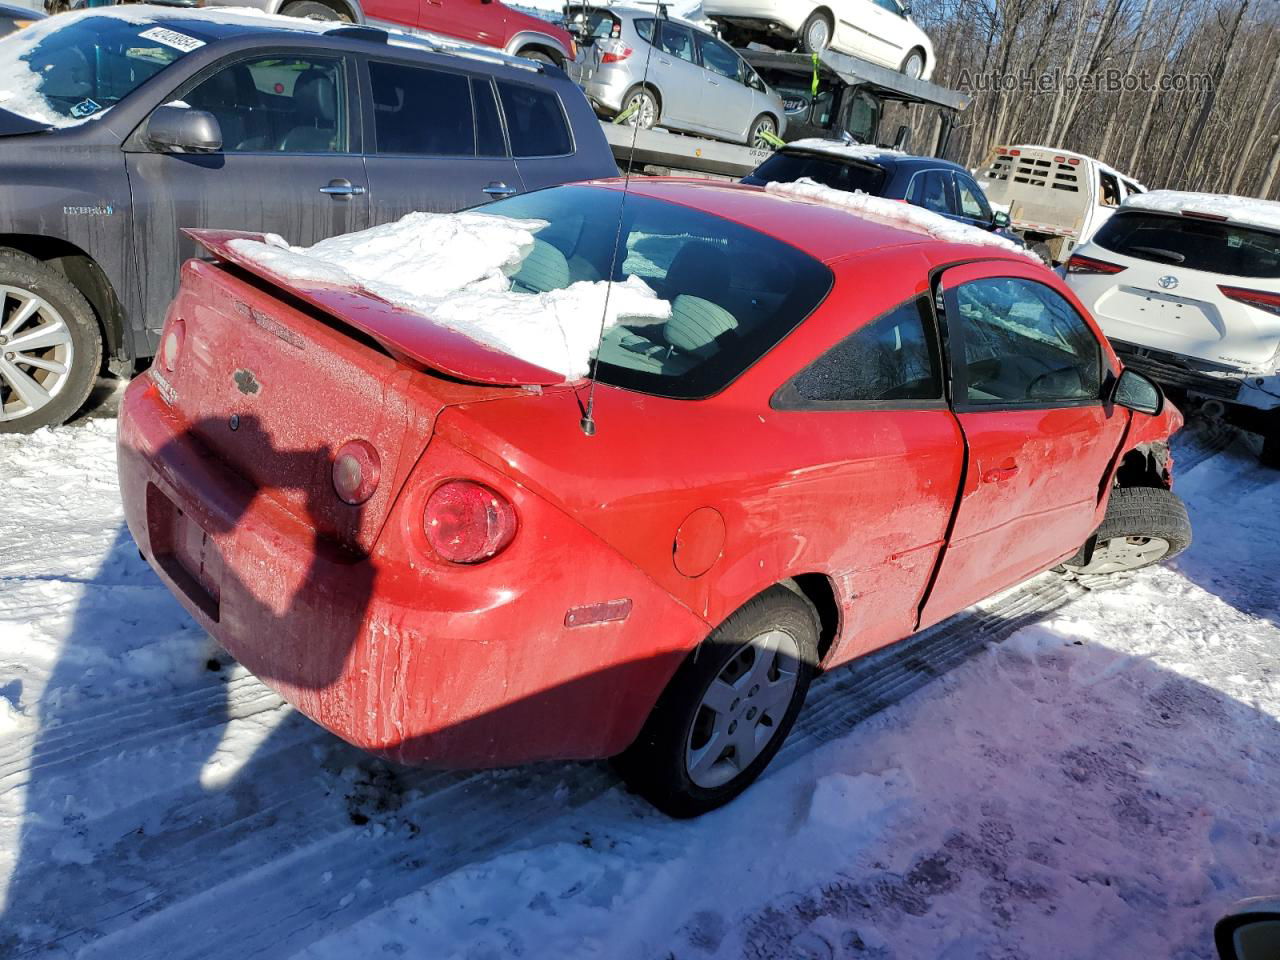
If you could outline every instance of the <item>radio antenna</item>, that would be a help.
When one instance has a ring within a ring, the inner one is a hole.
[[[636,149],[641,117],[633,117],[631,141],[629,147],[626,168],[623,174],[623,185],[602,313],[599,327],[595,357],[590,369],[588,394],[585,408],[579,403],[583,415],[579,425],[587,437],[595,436],[597,426],[594,416],[594,403],[600,352],[605,331],[614,277],[620,268],[619,255],[625,212]],[[654,20],[646,47],[645,61],[639,91],[645,96],[652,97],[647,84],[647,79],[653,50],[656,44],[661,41],[661,21],[666,20],[666,5],[659,0],[654,0]],[[623,103],[623,116],[630,107]]]

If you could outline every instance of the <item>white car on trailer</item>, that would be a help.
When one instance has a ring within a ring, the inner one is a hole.
[[[1170,387],[1185,391],[1189,398],[1264,436],[1263,461],[1280,468],[1280,202],[1213,194],[1155,191],[1130,197],[1087,245],[1078,248],[1067,264],[1067,282],[1093,314],[1125,362]]]

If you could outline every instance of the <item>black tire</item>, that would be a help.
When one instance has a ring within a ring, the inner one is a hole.
[[[625,93],[621,101],[622,111],[626,110],[632,98],[640,94],[646,95],[653,104],[653,117],[648,123],[638,123],[643,129],[651,129],[659,125],[661,120],[661,101],[655,90],[642,84],[636,84]],[[629,118],[625,123],[633,123]]]
[[[1261,452],[1260,461],[1264,466],[1275,469],[1280,469],[1280,409],[1270,413],[1264,427],[1263,436],[1263,447]]]
[[[562,63],[557,61],[555,57],[548,53],[540,49],[532,48],[524,48],[518,52],[518,56],[531,60],[559,67],[562,67]]]
[[[0,433],[28,433],[44,427],[62,424],[73,416],[84,404],[96,380],[102,361],[102,341],[99,327],[92,309],[82,294],[64,275],[43,263],[24,254],[0,252],[0,287],[7,286],[38,297],[51,307],[66,325],[71,345],[71,364],[53,390],[52,398],[29,412],[12,419],[0,420]],[[0,369],[0,412],[20,400]],[[19,363],[18,367],[43,385],[50,384],[50,374]],[[12,316],[17,302],[7,299],[0,306],[0,327]],[[0,348],[0,357],[7,361],[21,355],[4,352],[4,343]]]
[[[752,123],[747,136],[746,146],[753,148],[771,147],[775,145],[766,141],[756,142],[765,129],[776,137],[778,133],[778,120],[770,114],[761,114]]]
[[[815,10],[806,20],[802,26],[798,37],[800,49],[806,53],[820,53],[828,47],[833,37],[834,28],[832,18],[822,10]],[[826,29],[825,42],[820,42],[811,37],[811,31],[815,29],[817,23],[824,23]]]
[[[328,21],[352,22],[352,17],[316,0],[295,0],[283,6],[280,12],[286,16]]]
[[[1098,574],[1134,570],[1173,558],[1187,548],[1192,543],[1192,529],[1185,505],[1177,495],[1163,488],[1129,487],[1112,490],[1105,518],[1094,535],[1095,545],[1086,563],[1086,546],[1063,565],[1068,571],[1078,574]],[[1114,569],[1103,569],[1106,543],[1115,540],[1129,540],[1137,555],[1132,565]],[[1159,540],[1167,544],[1167,550],[1157,550]],[[1143,540],[1147,541],[1151,549],[1143,550]]]
[[[630,788],[673,818],[695,817],[729,802],[758,777],[784,742],[800,710],[817,666],[818,617],[809,601],[786,587],[776,585],[750,601],[721,624],[683,663],[658,700],[635,743],[613,762]],[[686,747],[692,748],[698,725],[707,719],[703,700],[715,682],[745,657],[756,658],[749,641],[776,630],[795,641],[796,659],[786,658],[787,667],[794,663],[795,685],[777,723],[764,723],[769,708],[753,709],[750,700],[760,688],[745,691],[741,701],[734,699],[735,710],[741,703],[740,720],[774,730],[752,762],[730,779],[714,787],[701,786],[690,777]]]
[[[900,72],[905,75],[914,79],[921,79],[927,67],[927,61],[925,52],[920,46],[912,49],[904,59],[900,67]],[[913,61],[918,61],[919,65],[918,72],[912,68]]]
[[[1028,246],[1029,251],[1039,257],[1045,264],[1051,268],[1055,265],[1050,249],[1047,243],[1043,241],[1035,241]]]

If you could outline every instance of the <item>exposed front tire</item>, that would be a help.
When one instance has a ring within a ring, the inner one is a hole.
[[[799,36],[800,46],[803,52],[810,53],[819,53],[823,51],[829,46],[833,36],[833,23],[831,17],[823,11],[814,11],[806,20],[801,28]]]
[[[1108,574],[1139,569],[1172,558],[1187,548],[1192,541],[1192,531],[1185,505],[1176,494],[1162,488],[1132,487],[1112,490],[1105,518],[1095,533],[1095,544],[1091,553],[1084,547],[1063,566],[1074,574]]]
[[[1028,246],[1029,251],[1037,256],[1051,269],[1054,265],[1054,260],[1050,249],[1047,243],[1043,241],[1035,241]]]
[[[43,263],[21,254],[0,253],[0,433],[24,433],[65,422],[85,403],[101,365],[102,343],[96,318],[84,296],[62,274]]]
[[[635,85],[623,97],[620,113],[630,111],[625,123],[645,129],[650,129],[659,123],[661,108],[654,90],[641,85]]]
[[[778,131],[778,125],[776,119],[768,114],[763,114],[754,120],[748,131],[747,146],[759,149],[774,146],[773,142],[766,135],[777,137]]]
[[[914,48],[909,53],[900,67],[900,72],[913,79],[922,79],[926,64],[924,51],[919,48]]]
[[[804,598],[780,585],[767,590],[733,614],[687,657],[659,699],[636,742],[614,761],[630,788],[673,817],[694,817],[727,803],[754,781],[775,755],[795,722],[813,675],[817,658],[818,620],[812,607]]]
[[[317,0],[296,0],[283,6],[280,12],[286,16],[331,21],[352,22],[352,18]]]

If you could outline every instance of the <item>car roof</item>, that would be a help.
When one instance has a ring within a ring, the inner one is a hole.
[[[912,171],[924,169],[945,169],[969,175],[969,171],[959,164],[939,158],[905,154],[888,149],[878,150],[869,147],[865,155],[841,152],[839,144],[834,144],[830,147],[799,143],[786,145],[781,152],[815,154],[838,160],[874,165],[889,171],[899,170]]]
[[[627,189],[632,194],[675,203],[738,223],[787,243],[825,263],[867,250],[937,241],[921,230],[877,223],[833,206],[774,195],[757,186],[689,178],[637,178],[629,180],[617,179],[592,181],[592,185],[617,190]]]
[[[8,16],[12,16],[19,19],[45,19],[47,15],[43,11],[8,3],[0,2],[0,14]]]

